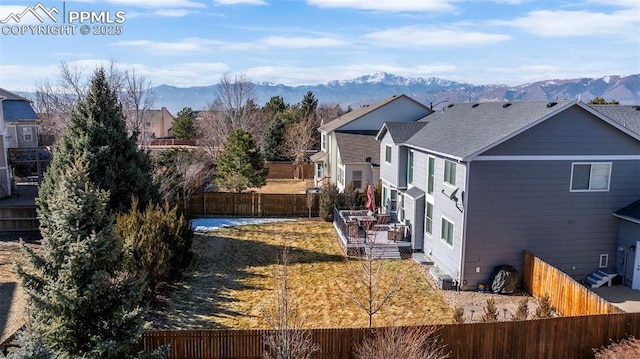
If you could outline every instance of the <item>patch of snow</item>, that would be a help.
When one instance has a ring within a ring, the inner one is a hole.
[[[194,232],[203,233],[215,230],[220,228],[244,225],[271,223],[285,221],[292,221],[295,219],[287,218],[199,218],[191,220],[191,227],[193,228]]]
[[[611,77],[609,76],[605,76],[604,78],[603,76],[603,80],[605,83],[609,83],[611,81]]]

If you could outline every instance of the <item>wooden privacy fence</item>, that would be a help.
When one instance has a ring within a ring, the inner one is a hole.
[[[191,216],[232,216],[255,217],[305,217],[309,216],[309,208],[307,202],[308,199],[307,194],[275,194],[208,192],[201,192],[193,195],[190,202],[189,209]],[[318,194],[311,194],[313,201],[311,212],[311,217],[317,217],[319,212],[319,201]]]
[[[524,260],[523,281],[524,289],[535,297],[539,299],[545,296],[549,296],[551,303],[561,315],[566,316],[586,315],[616,313],[623,312],[621,310],[596,294],[575,280],[565,273],[541,260],[526,250]]]
[[[640,336],[640,313],[621,313],[617,314],[565,317],[515,322],[478,323],[472,324],[451,324],[439,326],[436,333],[451,352],[452,358],[463,359],[489,358],[496,359],[570,358],[574,359],[593,358],[592,349],[609,344],[611,340],[619,340],[631,335],[636,337]],[[200,330],[196,331],[153,331],[145,332],[140,345],[143,350],[150,351],[164,344],[171,344],[169,359],[224,359],[228,358],[243,359],[259,359],[267,348],[263,339],[268,330]],[[371,330],[364,328],[345,328],[343,329],[311,329],[310,333],[319,350],[313,358],[332,359],[354,359],[354,349]]]

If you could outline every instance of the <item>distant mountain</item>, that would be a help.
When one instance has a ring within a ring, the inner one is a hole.
[[[625,76],[607,76],[600,78],[585,78],[562,80],[548,80],[514,86],[502,85],[476,85],[451,81],[439,78],[404,77],[382,72],[349,80],[334,80],[325,84],[298,86],[289,86],[264,82],[254,83],[254,91],[258,105],[264,104],[273,96],[281,96],[286,102],[291,104],[299,102],[307,91],[312,91],[321,103],[338,104],[344,108],[350,106],[355,107],[376,102],[390,95],[403,93],[425,104],[436,104],[442,101],[446,103],[492,101],[525,101],[581,98],[585,102],[595,97],[602,97],[608,100],[614,99],[623,104],[640,104],[640,74]],[[181,88],[162,84],[154,89],[157,96],[156,106],[165,106],[174,114],[184,107],[190,107],[195,110],[204,110],[216,95],[216,85],[197,87]]]

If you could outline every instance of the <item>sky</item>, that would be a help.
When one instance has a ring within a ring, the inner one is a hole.
[[[13,91],[34,91],[37,83],[56,80],[61,61],[90,72],[98,66],[114,60],[120,68],[131,69],[150,80],[154,86],[165,84],[181,87],[204,86],[218,83],[223,74],[242,75],[255,82],[269,82],[291,86],[319,84],[382,72],[408,77],[436,77],[465,83],[517,85],[542,80],[619,75],[626,76],[640,73],[640,0],[487,0],[183,0],[31,1],[3,0],[0,7],[0,87]]]

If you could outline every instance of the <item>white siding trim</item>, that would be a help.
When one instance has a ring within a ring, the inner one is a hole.
[[[640,155],[529,155],[521,155],[519,156],[478,156],[472,159],[475,161],[602,161],[607,160],[611,161],[616,160],[640,160]]]

